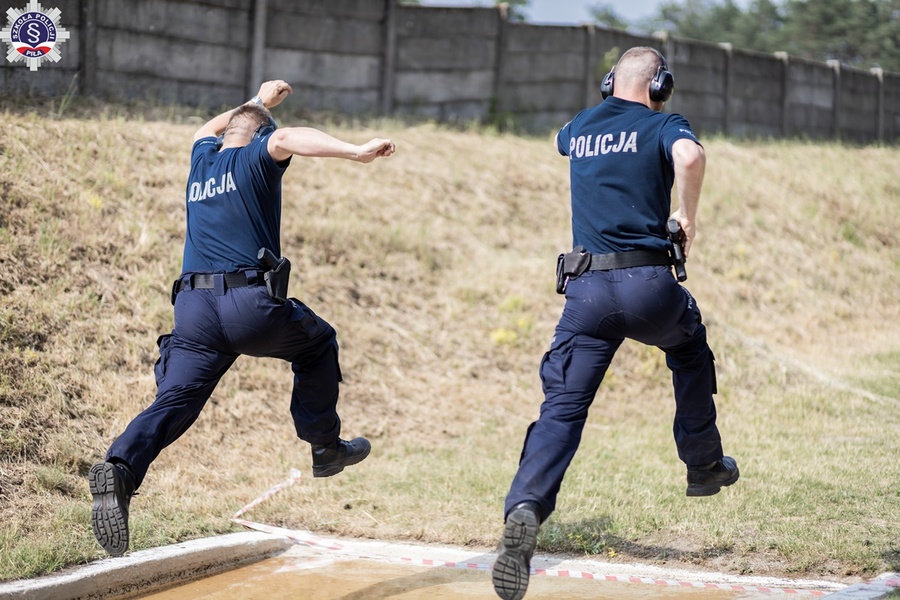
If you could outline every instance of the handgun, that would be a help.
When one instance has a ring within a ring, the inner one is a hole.
[[[667,222],[667,229],[668,237],[672,244],[671,256],[675,270],[676,277],[677,281],[682,282],[687,279],[687,275],[685,267],[686,258],[684,254],[684,246],[685,234],[679,223],[676,219],[669,219]]]
[[[258,254],[258,258],[266,269],[272,271],[276,270],[279,265],[279,260],[272,251],[267,248],[260,248]]]
[[[258,251],[258,258],[267,270],[263,275],[267,288],[270,297],[277,301],[282,303],[286,302],[287,298],[291,266],[290,261],[284,257],[278,258],[272,251],[264,247]]]

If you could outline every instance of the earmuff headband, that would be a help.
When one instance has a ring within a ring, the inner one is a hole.
[[[657,51],[661,64],[658,68],[656,74],[650,82],[649,87],[649,91],[650,99],[655,102],[665,102],[670,99],[674,91],[674,76],[669,72],[667,62],[664,56]],[[600,86],[601,95],[604,100],[613,94],[614,86],[614,74],[615,68],[605,75]]]

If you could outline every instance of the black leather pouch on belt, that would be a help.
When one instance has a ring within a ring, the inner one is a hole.
[[[258,256],[267,270],[264,274],[264,278],[269,296],[273,299],[279,302],[286,302],[288,293],[291,264],[289,260],[284,257],[276,258],[274,254],[269,250],[265,248],[261,248]]]
[[[571,252],[558,255],[556,274],[556,291],[560,294],[564,294],[569,281],[578,277],[586,271],[591,263],[591,254],[585,251],[582,246],[576,246]]]

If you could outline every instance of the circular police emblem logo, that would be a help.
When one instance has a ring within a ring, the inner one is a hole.
[[[60,12],[57,8],[45,11],[37,0],[32,0],[21,10],[10,8],[7,12],[8,26],[0,31],[0,39],[9,45],[7,60],[12,63],[23,59],[31,71],[36,71],[44,59],[56,63],[61,57],[58,48],[65,40],[69,39],[70,33],[59,25]]]

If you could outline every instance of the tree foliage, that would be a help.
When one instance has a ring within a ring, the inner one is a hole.
[[[588,8],[593,18],[596,23],[609,28],[618,29],[628,29],[629,23],[620,16],[610,3],[605,3]]]
[[[509,14],[509,19],[513,21],[525,21],[526,19],[525,10],[531,0],[495,0],[495,5],[506,4],[508,5]]]
[[[818,60],[837,60],[844,64],[863,68],[880,67],[889,71],[900,72],[900,0],[755,0],[739,3],[734,0],[670,0],[661,4],[654,18],[630,24],[618,17],[608,4],[599,4],[592,11],[597,22],[610,27],[626,27],[641,33],[665,31],[680,37],[712,42],[730,42],[734,47],[765,52],[785,51],[791,55]]]

